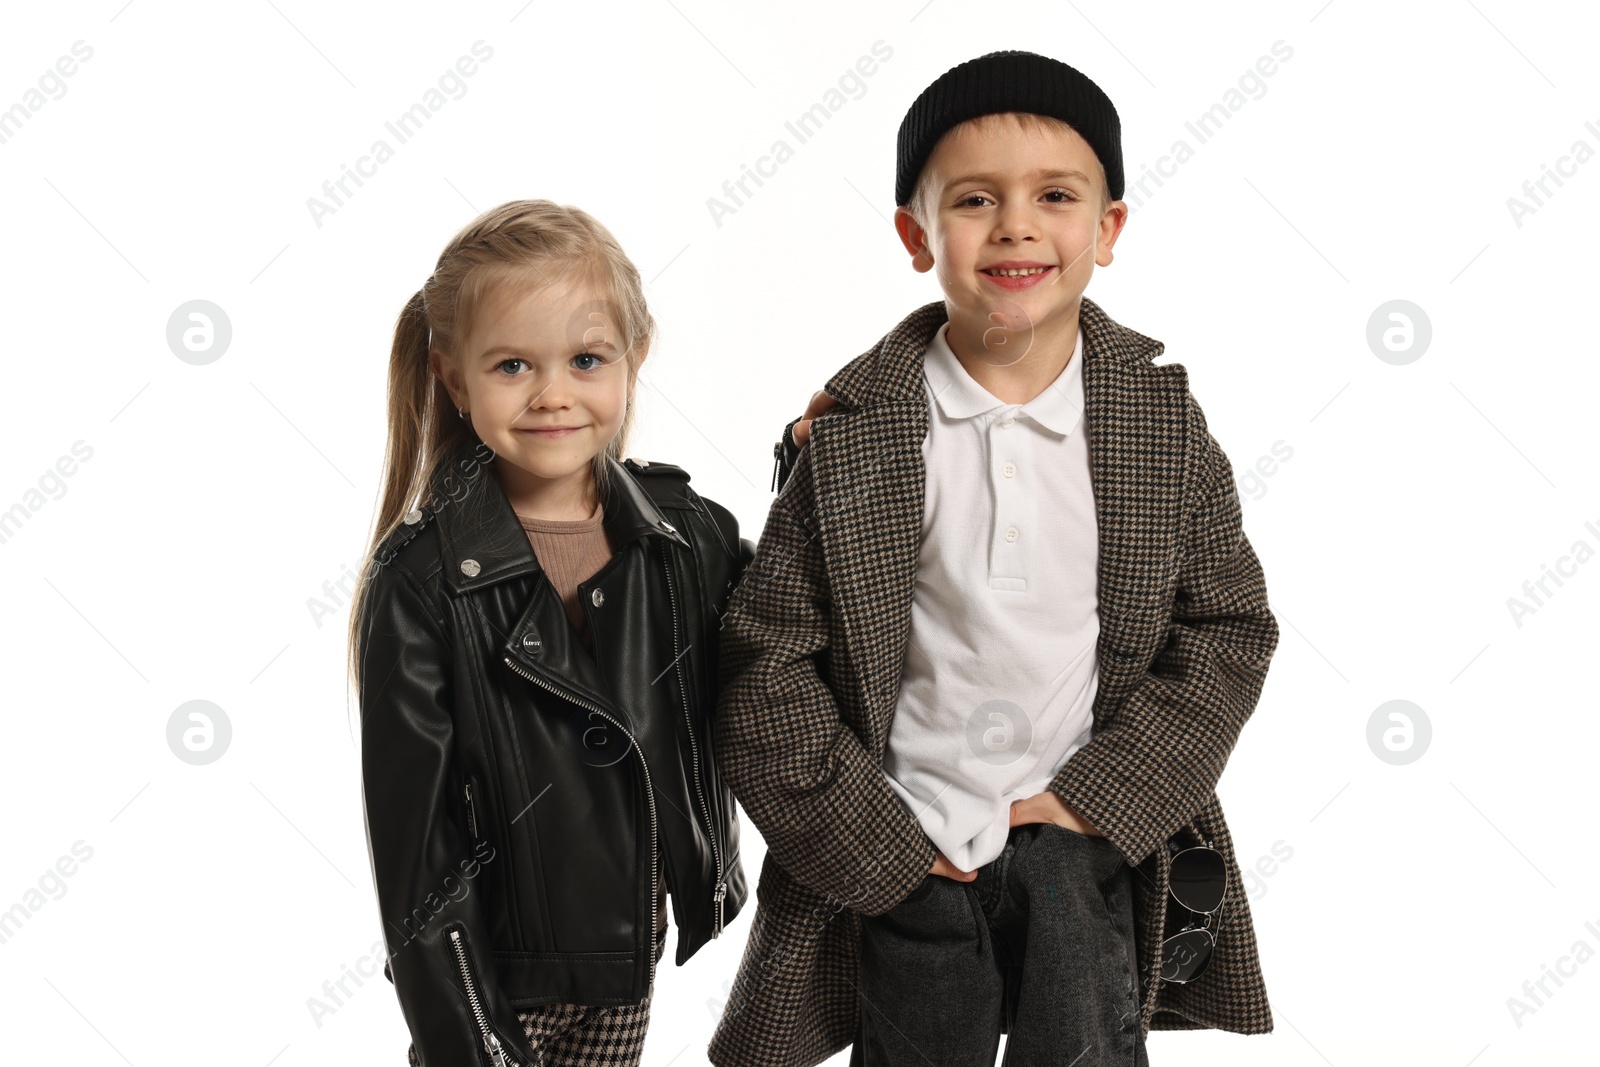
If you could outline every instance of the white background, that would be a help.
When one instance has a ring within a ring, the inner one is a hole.
[[[1594,11],[1585,4],[1297,2],[1293,4],[833,2],[770,6],[691,0],[626,5],[111,2],[7,6],[0,41],[0,108],[12,107],[81,39],[94,53],[1,147],[8,402],[0,506],[23,515],[0,544],[6,683],[0,907],[28,913],[0,947],[0,1062],[105,1064],[402,1064],[408,1036],[390,984],[372,978],[318,1022],[307,1004],[380,938],[361,815],[355,700],[345,681],[345,604],[323,593],[359,562],[373,518],[383,446],[386,360],[395,317],[457,228],[499,201],[537,196],[585,207],[609,226],[639,266],[663,334],[646,367],[633,454],[679,463],[756,538],[768,507],[772,440],[816,388],[919,304],[938,297],[934,276],[913,273],[891,227],[895,130],[916,93],[949,66],[999,47],[1045,51],[1086,71],[1118,105],[1129,187],[1181,137],[1195,153],[1140,206],[1087,293],[1119,321],[1167,343],[1230,457],[1283,635],[1265,689],[1219,787],[1242,863],[1292,853],[1253,883],[1252,905],[1277,1029],[1269,1035],[1152,1032],[1154,1064],[1592,1064],[1600,959],[1588,960],[1517,1024],[1506,1002],[1581,942],[1600,953],[1592,784],[1597,737],[1593,675],[1600,562],[1575,563],[1519,626],[1507,604],[1581,542],[1600,549],[1594,437],[1597,160],[1585,163],[1518,225],[1506,203],[1581,140],[1600,151]],[[749,928],[763,846],[746,820],[747,911],[683,969],[662,965],[644,1064],[700,1064]],[[320,227],[306,205],[481,38],[494,56]],[[717,224],[705,204],[881,40],[893,55],[741,208]],[[220,761],[191,767],[168,750],[166,722],[188,700],[214,701],[234,730]],[[1418,304],[1433,327],[1428,351],[1401,367],[1377,358],[1365,340],[1369,316],[1393,298]],[[167,318],[193,298],[220,305],[234,333],[221,359],[194,367],[167,347]],[[1395,698],[1425,710],[1433,740],[1420,760],[1391,766],[1368,748],[1368,718]],[[1281,40],[1293,51],[1203,145],[1184,126],[1218,102]],[[93,454],[65,478],[46,477],[80,440]],[[78,841],[93,854],[55,882],[48,875]]]

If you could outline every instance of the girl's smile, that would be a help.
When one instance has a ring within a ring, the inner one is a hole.
[[[517,428],[518,432],[527,434],[536,439],[558,438],[567,436],[584,427],[578,426],[558,426],[555,427]]]

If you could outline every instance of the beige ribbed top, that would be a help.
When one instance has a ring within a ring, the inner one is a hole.
[[[561,599],[569,619],[582,640],[584,647],[592,652],[592,641],[577,590],[579,583],[591,577],[611,559],[614,551],[603,525],[603,506],[598,501],[593,512],[588,518],[577,520],[553,520],[536,518],[518,513],[517,518],[528,536],[538,561]]]

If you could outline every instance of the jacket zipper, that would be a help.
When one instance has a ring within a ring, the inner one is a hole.
[[[469,826],[469,832],[474,842],[480,840],[478,824],[473,795],[472,783],[470,781],[464,784],[464,794]]]
[[[672,607],[675,665],[685,720],[691,745],[693,771],[696,791],[706,818],[708,834],[712,847],[716,870],[713,900],[715,913],[712,937],[717,939],[723,926],[723,912],[726,889],[722,859],[712,818],[701,784],[699,755],[694,733],[679,648],[679,616],[676,597],[674,572],[669,560],[667,546],[661,545],[661,556],[668,580],[668,586]]]
[[[657,814],[649,771],[642,750],[633,736],[615,717],[593,703],[560,688],[529,672],[509,656],[504,656],[504,663],[519,675],[549,691],[603,716],[628,737],[639,758],[644,773],[651,828],[650,921],[649,931],[646,938],[649,963],[649,980],[653,984],[656,962],[655,945],[657,865]]]
[[[465,986],[470,1006],[481,1032],[485,1050],[488,1054],[494,1067],[518,1067],[517,1063],[506,1050],[492,1030],[478,993],[468,961],[466,945],[462,942],[461,927],[454,927],[449,930],[449,935]]]

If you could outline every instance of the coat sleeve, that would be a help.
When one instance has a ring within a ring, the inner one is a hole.
[[[1231,463],[1205,427],[1204,418],[1191,396],[1190,419],[1200,437],[1205,485],[1187,530],[1166,642],[1130,695],[1067,761],[1048,785],[1137,865],[1208,804],[1242,727],[1255,708],[1280,631],[1269,607],[1262,568],[1244,533]]]
[[[454,761],[455,722],[452,714],[451,647],[420,589],[397,565],[390,563],[373,567],[359,628],[359,683],[361,716],[363,809],[372,868],[389,959],[387,967],[422,1067],[450,1067],[481,1062],[486,1042],[468,998],[461,954],[482,1008],[504,1048],[522,1062],[533,1062],[512,1007],[498,986],[481,888],[484,863],[498,862],[486,840],[474,848],[464,826]],[[459,949],[450,933],[461,933]]]
[[[881,914],[908,895],[931,871],[937,850],[852,728],[842,719],[839,705],[823,674],[831,653],[831,600],[813,513],[810,451],[804,449],[771,507],[752,562],[728,604],[721,629],[721,686],[713,725],[720,768],[777,862],[802,886],[864,914]]]

